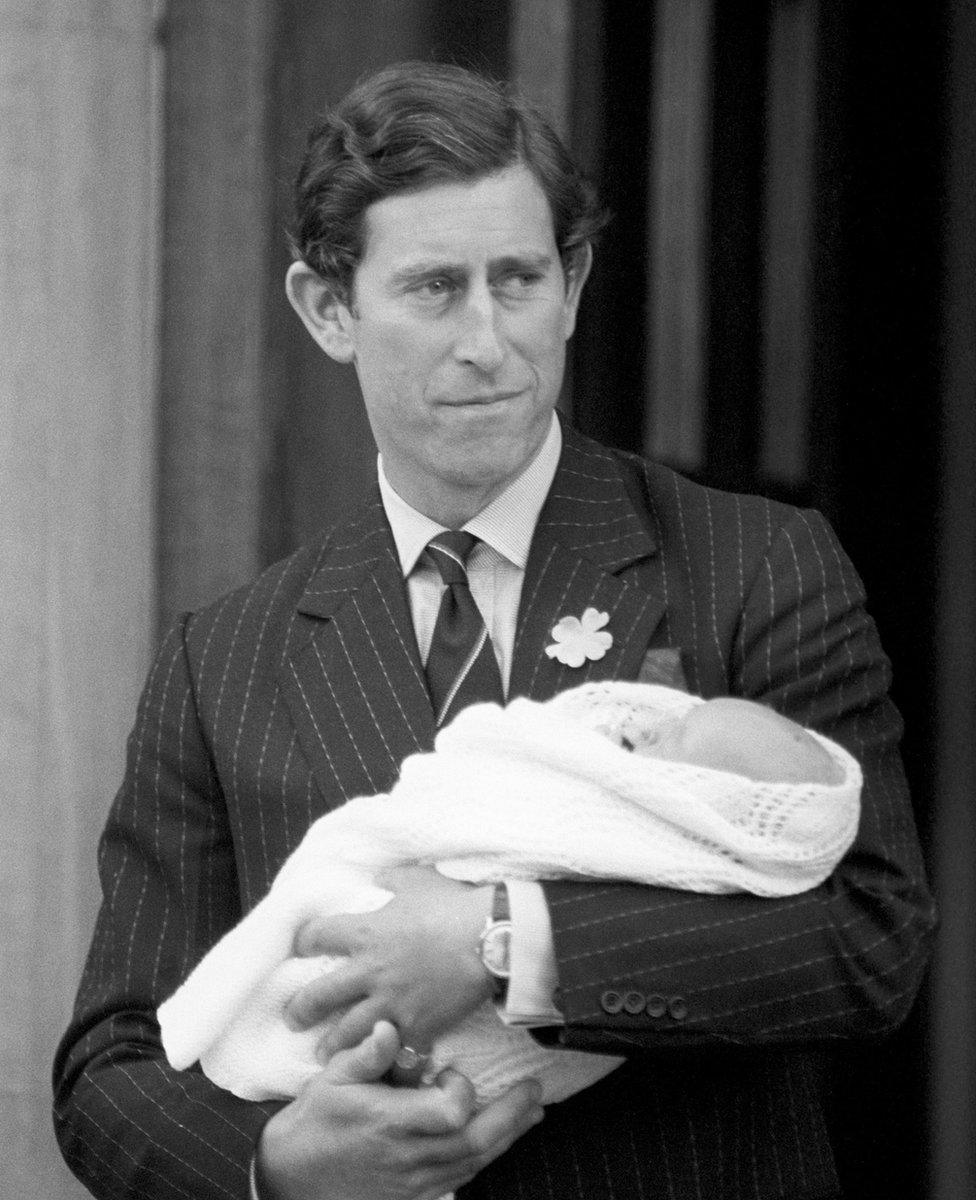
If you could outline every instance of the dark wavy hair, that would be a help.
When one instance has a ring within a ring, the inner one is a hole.
[[[364,251],[364,213],[371,204],[394,193],[418,190],[444,183],[471,182],[512,165],[524,164],[537,179],[551,207],[556,242],[566,270],[609,219],[593,188],[573,162],[546,119],[507,85],[454,65],[421,62],[394,64],[364,79],[310,131],[294,190],[295,217],[289,236],[292,253],[315,270],[342,300],[349,298],[355,269]]]

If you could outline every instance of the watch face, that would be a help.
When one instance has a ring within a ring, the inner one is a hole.
[[[510,973],[511,922],[501,921],[492,923],[486,930],[481,941],[481,956],[483,964],[488,972],[498,978],[508,978]]]

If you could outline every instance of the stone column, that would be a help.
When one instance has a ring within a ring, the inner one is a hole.
[[[817,94],[819,0],[775,4],[771,16],[766,146],[767,184],[763,238],[763,290],[761,463],[765,477],[790,485],[802,486],[808,471],[808,428],[811,386],[813,322],[812,273],[815,260]]]
[[[177,611],[198,605],[255,576],[264,564],[261,533],[270,439],[266,377],[269,350],[266,314],[271,300],[267,262],[274,237],[270,207],[271,183],[276,166],[268,157],[267,110],[275,30],[269,0],[168,0],[165,27],[166,58],[160,424],[159,562],[161,623],[166,625]]]
[[[0,1195],[32,1200],[62,1200],[83,1195],[59,1159],[51,1135],[49,1080],[53,1047],[66,1019],[91,929],[96,897],[95,842],[120,773],[123,746],[147,662],[155,606],[153,559],[155,285],[156,281],[156,52],[154,6],[149,0],[0,0],[0,632],[0,802],[4,810],[0,843],[0,910],[3,914],[0,995]]]
[[[685,470],[700,469],[703,457],[708,335],[707,325],[709,166],[711,147],[711,83],[714,0],[656,0],[652,119],[649,254],[647,386],[648,403],[644,451]]]

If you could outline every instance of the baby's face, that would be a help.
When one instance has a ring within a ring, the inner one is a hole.
[[[691,713],[680,714],[664,717],[650,729],[627,726],[621,736],[621,742],[624,748],[640,756],[671,761],[688,761],[683,751],[683,742]]]
[[[761,782],[830,784],[840,782],[841,772],[824,748],[800,726],[763,705],[737,698],[722,697],[694,706],[684,714],[667,717],[649,731],[625,730],[623,744],[637,754],[647,757],[690,764],[742,775]]]

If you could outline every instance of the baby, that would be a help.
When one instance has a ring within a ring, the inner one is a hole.
[[[637,723],[625,724],[618,731],[608,730],[606,735],[618,738],[623,748],[647,757],[698,766],[745,776],[757,782],[834,784],[842,782],[842,769],[820,741],[801,726],[760,704],[740,698],[720,697],[690,707],[643,728]]]
[[[824,881],[854,839],[859,815],[860,768],[843,748],[758,704],[728,697],[708,701],[653,684],[596,683],[569,690],[542,704],[518,698],[505,707],[473,705],[438,735],[434,752],[409,757],[390,796],[358,797],[316,821],[280,871],[268,895],[208,953],[179,990],[159,1010],[163,1044],[172,1066],[184,1069],[199,1060],[210,1079],[245,1099],[292,1097],[323,1066],[316,1056],[323,1028],[296,1032],[285,1023],[284,1008],[300,986],[337,962],[334,958],[295,956],[295,943],[306,921],[329,914],[375,910],[392,897],[374,881],[392,866],[427,863],[451,878],[479,883],[508,879],[586,878],[623,880],[702,892],[748,891],[761,896],[789,896]],[[525,1030],[506,1027],[488,1003],[434,1044],[431,1071],[451,1065],[469,1077],[482,1101],[497,1095],[521,1077],[538,1077],[548,1104],[591,1084],[619,1065],[620,1058],[542,1049]]]

